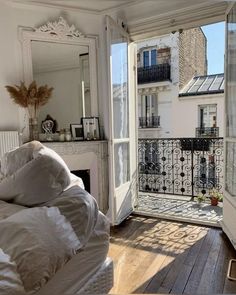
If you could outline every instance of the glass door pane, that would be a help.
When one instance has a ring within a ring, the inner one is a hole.
[[[227,89],[226,96],[226,137],[232,137],[236,138],[236,6],[234,6],[228,16],[227,20],[227,74],[226,91]]]
[[[111,40],[112,38],[111,52],[112,74],[112,85],[113,99],[114,129],[114,138],[116,139],[129,137],[129,110],[128,87],[128,43],[126,39],[118,34],[117,30],[112,30]]]
[[[107,28],[108,46],[110,73],[110,85],[111,89],[110,96],[110,111],[109,115],[110,135],[109,155],[110,167],[110,191],[109,195],[111,207],[111,218],[112,224],[118,224],[133,211],[133,200],[136,191],[135,188],[136,178],[135,180],[136,158],[133,152],[136,142],[135,128],[131,128],[136,124],[135,107],[136,103],[135,99],[133,78],[135,72],[130,70],[134,68],[134,64],[129,64],[130,58],[129,53],[131,49],[128,34],[109,17],[107,17]]]
[[[118,143],[114,145],[115,161],[115,186],[116,188],[129,181],[130,179],[130,171],[129,148],[129,143]]]
[[[226,46],[227,50],[226,55],[226,63],[227,72],[226,79],[226,105],[226,122],[225,155],[225,189],[231,197],[236,197],[236,178],[235,180],[236,172],[236,5],[234,5],[231,10],[227,16],[227,22],[226,26],[227,36],[227,42]]]

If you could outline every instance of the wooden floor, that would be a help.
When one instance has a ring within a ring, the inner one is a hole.
[[[110,293],[115,294],[140,293],[148,293],[207,294],[236,293],[236,282],[230,281],[226,278],[226,275],[229,259],[236,258],[236,253],[227,238],[220,229],[211,228],[184,223],[172,222],[158,219],[133,216],[124,222],[119,226],[111,229],[111,240],[109,256],[113,258],[115,266],[115,281],[114,286]]]

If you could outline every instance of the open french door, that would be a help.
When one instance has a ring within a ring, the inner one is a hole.
[[[224,151],[225,149],[225,171],[224,175],[225,179],[225,186],[223,206],[223,215],[222,228],[229,238],[236,250],[236,4],[231,4],[226,16],[226,43],[225,66],[226,83],[225,84],[225,107],[226,113],[225,120],[226,122]]]
[[[128,216],[133,212],[133,202],[136,197],[137,191],[137,165],[136,146],[137,142],[136,127],[136,70],[135,66],[136,60],[135,44],[130,43],[129,36],[111,17],[106,17],[107,32],[109,79],[110,86],[109,109],[109,197],[109,208],[108,215],[112,225],[116,225],[122,222]]]

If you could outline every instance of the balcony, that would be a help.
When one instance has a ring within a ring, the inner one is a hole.
[[[215,137],[219,137],[219,127],[200,127],[196,128],[196,137],[204,138],[205,137],[209,137],[213,138]]]
[[[156,128],[160,127],[160,116],[153,116],[149,117],[139,117],[139,128]]]
[[[165,81],[167,80],[171,80],[171,69],[169,64],[167,63],[164,64],[154,65],[153,66],[145,67],[138,68],[138,84],[152,83]]]
[[[139,139],[138,145],[139,159],[139,192],[151,192],[161,194],[167,194],[194,197],[200,194],[209,195],[209,191],[213,189],[221,191],[223,186],[223,138],[172,138],[168,139]]]
[[[184,221],[219,227],[222,219],[222,202],[217,206],[211,206],[209,198],[209,192],[213,189],[222,192],[223,186],[223,138],[178,138],[146,139],[143,138],[138,140],[138,155],[139,173],[138,177],[139,185],[139,190],[137,202],[135,209],[136,213],[179,221]],[[206,201],[199,205],[194,198],[200,194],[206,195]]]

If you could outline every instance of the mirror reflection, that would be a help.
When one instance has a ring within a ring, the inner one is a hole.
[[[48,114],[58,122],[58,130],[64,128],[69,128],[71,123],[80,123],[80,117],[91,116],[91,104],[89,76],[89,53],[88,46],[84,46],[68,44],[37,41],[31,41],[32,52],[33,78],[37,83],[39,85],[44,85],[46,84],[54,88],[52,97],[46,105],[41,108],[39,116],[39,122],[43,122]]]

